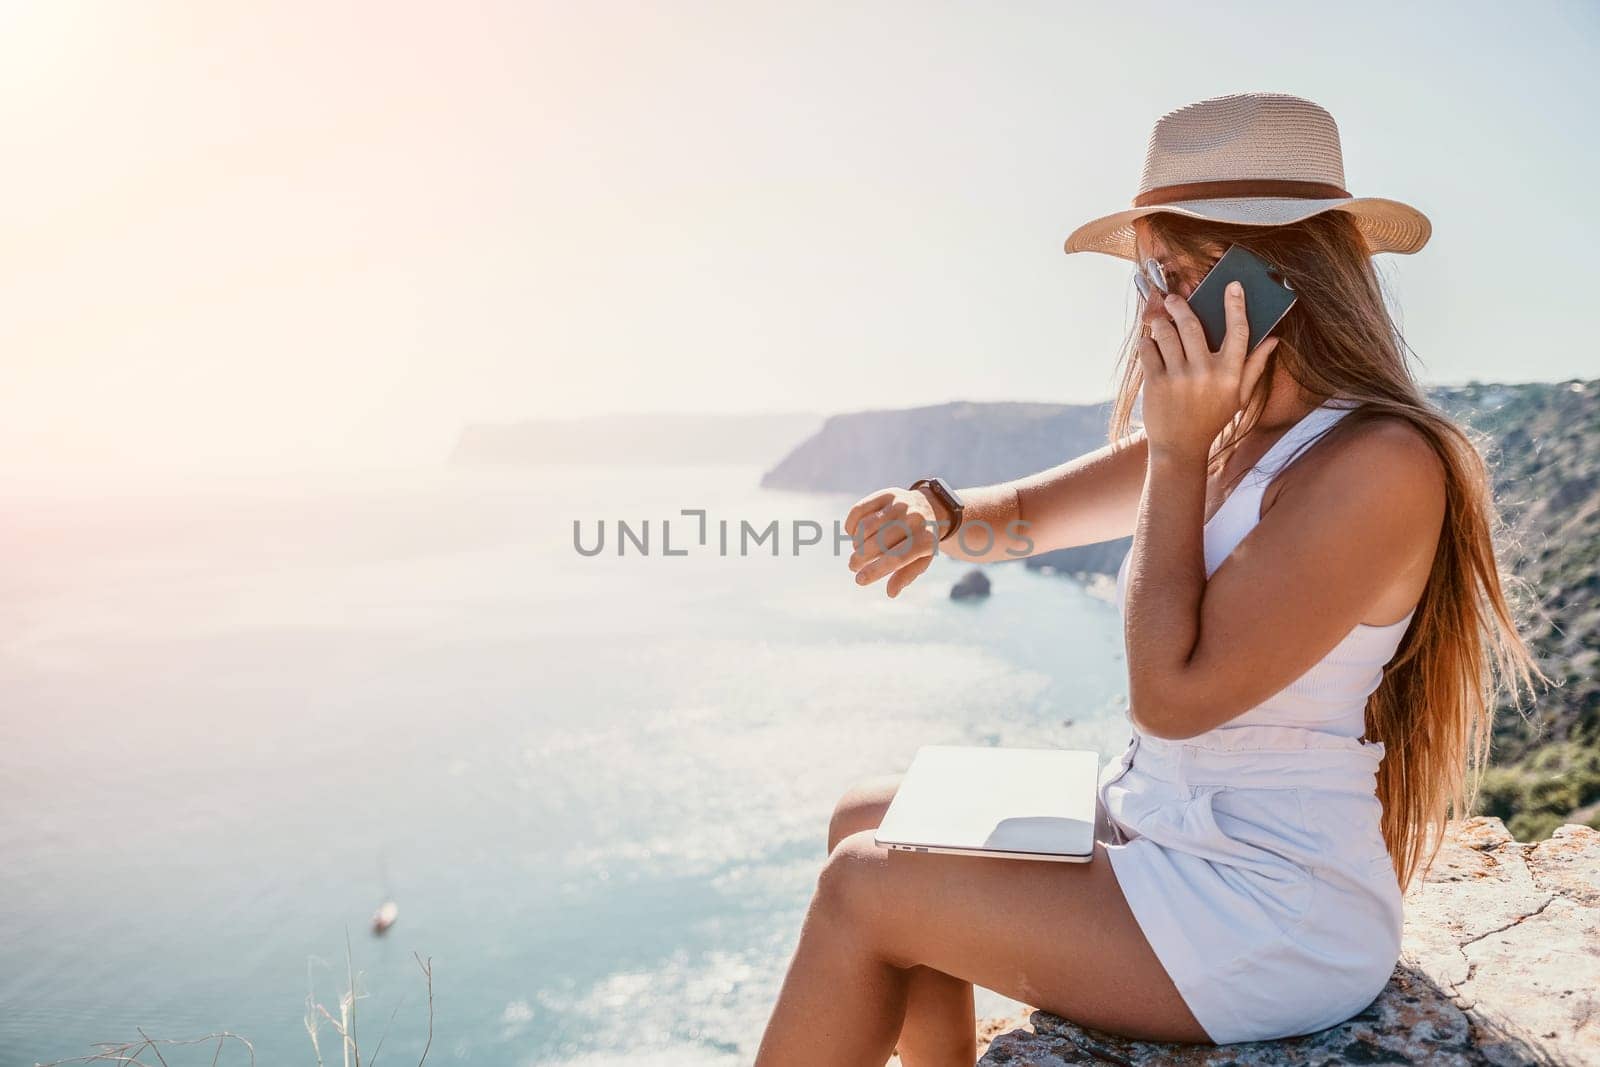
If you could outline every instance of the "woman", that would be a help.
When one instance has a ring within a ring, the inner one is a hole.
[[[891,489],[863,498],[845,520],[858,546],[849,563],[859,585],[885,580],[892,597],[925,570],[936,551],[981,563],[1016,557],[1020,537],[1036,552],[1134,535],[1116,583],[1125,626],[1132,742],[1101,777],[1097,851],[1089,864],[1060,864],[885,851],[871,833],[895,791],[895,777],[865,782],[840,799],[829,830],[830,851],[756,1061],[760,1067],[882,1065],[896,1045],[908,1067],[969,1066],[975,1058],[973,982],[1092,1027],[1141,1039],[1222,1044],[1308,1033],[1349,1019],[1383,990],[1399,955],[1403,890],[1436,853],[1445,819],[1470,811],[1499,681],[1531,688],[1538,671],[1517,633],[1495,560],[1490,489],[1483,461],[1465,433],[1431,406],[1413,377],[1370,261],[1375,252],[1416,253],[1431,231],[1414,207],[1346,193],[1337,127],[1322,107],[1290,94],[1248,93],[1201,100],[1157,121],[1135,207],[1088,223],[1068,237],[1066,251],[1097,251],[1140,263],[1138,323],[1125,348],[1108,446],[1058,467],[1004,484],[965,490],[959,530],[933,493]],[[1227,295],[1228,340],[1212,353],[1185,298],[1230,243],[1244,246],[1281,271],[1299,298],[1273,335],[1247,354],[1243,296]],[[1142,388],[1143,428],[1129,433],[1131,407]]]

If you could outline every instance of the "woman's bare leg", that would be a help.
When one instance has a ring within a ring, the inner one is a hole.
[[[842,838],[825,863],[797,947],[756,1057],[756,1067],[884,1067],[905,1017],[910,969],[925,966],[1096,1028],[1145,1040],[1210,1042],[1150,947],[1122,895],[1102,842],[1090,863],[1078,864],[892,852],[874,845],[870,830]]]
[[[974,991],[972,983],[920,965],[910,969],[906,981],[906,1008],[896,1047],[904,1067],[940,1067],[952,1063],[972,1064],[976,1059],[977,1046]],[[869,779],[848,790],[837,803],[828,830],[828,847],[830,855],[842,839],[859,831],[877,828],[904,775],[896,774]]]

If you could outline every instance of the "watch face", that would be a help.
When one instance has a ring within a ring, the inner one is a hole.
[[[930,480],[930,485],[949,509],[953,512],[962,508],[962,503],[959,497],[942,478],[935,478]]]

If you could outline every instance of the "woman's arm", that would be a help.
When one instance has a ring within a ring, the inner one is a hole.
[[[1141,428],[1114,446],[1110,444],[1052,468],[993,486],[958,490],[967,505],[960,530],[938,544],[938,552],[959,560],[988,563],[1130,536],[1133,530],[1145,474],[1147,443]],[[940,522],[947,519],[935,501],[931,503]]]
[[[858,500],[845,519],[844,528],[858,545],[849,564],[862,586],[889,575],[891,597],[928,567],[935,552],[965,561],[983,563],[1017,559],[1047,551],[1110,540],[1131,534],[1144,481],[1147,445],[1142,429],[1113,445],[1109,444],[1054,468],[995,485],[957,490],[966,504],[961,527],[940,541],[937,537],[949,531],[949,517],[931,494],[895,488],[883,490]]]
[[[1133,534],[1145,476],[1149,445],[1142,427],[1120,440],[1061,465],[1014,481],[1020,506],[1019,518],[1027,525],[1037,553],[1113,540]]]
[[[1420,592],[1427,581],[1445,513],[1444,470],[1432,447],[1411,424],[1384,418],[1307,452],[1282,478],[1295,477],[1208,581],[1202,550],[1206,458],[1202,452],[1160,447],[1152,455],[1128,579],[1125,633],[1132,719],[1142,732],[1169,739],[1188,738],[1223,725],[1298,679],[1402,587]]]

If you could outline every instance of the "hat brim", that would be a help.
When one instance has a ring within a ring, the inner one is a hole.
[[[1133,220],[1153,213],[1168,212],[1211,221],[1249,225],[1279,225],[1295,222],[1335,209],[1350,214],[1366,241],[1371,255],[1384,251],[1410,255],[1422,249],[1431,235],[1431,224],[1425,214],[1406,204],[1377,196],[1339,199],[1317,200],[1290,198],[1237,198],[1184,201],[1126,210],[1094,219],[1073,231],[1064,242],[1065,253],[1097,252],[1132,261],[1136,259]]]

